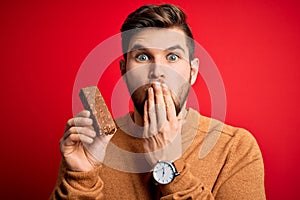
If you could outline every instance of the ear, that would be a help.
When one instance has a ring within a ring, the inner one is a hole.
[[[126,61],[123,59],[122,59],[119,61],[121,74],[124,82],[127,84],[126,71]]]
[[[121,74],[123,76],[126,72],[126,64],[124,59],[122,59],[119,61]]]
[[[199,60],[198,58],[194,58],[191,62],[190,64],[191,66],[191,83],[189,84],[193,85],[195,82],[197,78],[199,67]]]

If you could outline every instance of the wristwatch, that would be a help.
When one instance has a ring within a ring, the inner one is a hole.
[[[160,161],[154,166],[153,171],[153,177],[156,182],[160,184],[168,184],[172,182],[176,176],[180,175],[179,174],[176,169],[173,163],[172,162],[164,161]]]

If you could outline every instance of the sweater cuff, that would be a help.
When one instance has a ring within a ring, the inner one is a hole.
[[[174,162],[174,164],[176,169],[179,174],[170,184],[164,185],[160,185],[161,190],[164,196],[167,195],[171,194],[184,190],[194,187],[199,181],[196,177],[193,176],[189,170],[189,165],[185,163],[185,162],[181,160],[178,160]]]
[[[99,176],[99,172],[101,168],[101,166],[98,167],[90,171],[84,172],[69,171],[67,170],[65,175],[65,179],[68,183],[68,184],[74,188],[79,189],[90,189],[94,187],[96,185],[100,178]]]
[[[179,174],[181,174],[183,170],[185,167],[185,162],[183,160],[179,159],[179,160],[174,161],[174,164],[176,169]]]

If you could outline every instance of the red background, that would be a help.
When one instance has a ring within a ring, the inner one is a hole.
[[[59,140],[63,133],[66,120],[72,116],[72,91],[76,73],[84,59],[93,48],[109,37],[119,32],[120,27],[127,14],[146,2],[135,0],[111,1],[87,1],[83,4],[78,1],[0,1],[1,38],[1,66],[0,70],[1,90],[1,168],[0,199],[48,199],[55,182],[60,158],[59,147]],[[250,130],[257,139],[262,151],[265,163],[266,181],[266,191],[268,199],[295,199],[299,184],[299,138],[298,131],[300,107],[298,105],[299,100],[300,66],[299,54],[300,50],[300,4],[297,0],[231,1],[209,1],[164,1],[180,5],[186,12],[196,40],[206,49],[216,63],[223,78],[227,95],[227,109],[226,122]],[[111,92],[114,85],[108,82],[116,83],[120,76],[116,62],[106,72],[100,87],[107,101],[110,102]],[[210,115],[210,106],[209,97],[205,84],[199,79],[194,89],[198,91],[202,114]],[[148,1],[146,3],[159,3],[163,1]]]

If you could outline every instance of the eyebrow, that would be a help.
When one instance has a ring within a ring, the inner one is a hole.
[[[140,44],[135,44],[130,50],[129,52],[132,52],[138,50],[143,50],[150,49]],[[183,47],[179,45],[176,45],[169,47],[163,51],[169,51],[178,49],[182,51],[184,54],[185,52],[185,51]]]

